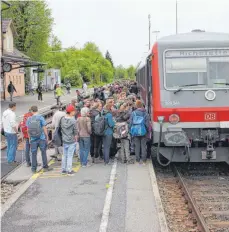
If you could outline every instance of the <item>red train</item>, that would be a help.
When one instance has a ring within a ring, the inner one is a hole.
[[[153,131],[152,144],[153,142],[153,153],[157,155],[158,162],[163,165],[167,165],[171,162],[227,162],[229,165],[229,34],[223,33],[213,33],[198,31],[187,33],[168,36],[160,39],[156,42],[145,60],[139,66],[137,70],[136,77],[140,89],[140,93],[148,111],[151,116]]]

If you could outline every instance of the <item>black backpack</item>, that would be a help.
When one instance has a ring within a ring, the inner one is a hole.
[[[99,136],[103,136],[105,131],[107,128],[108,127],[106,118],[105,117],[106,114],[102,113],[99,113],[95,118],[95,120],[92,125],[93,128],[92,128],[95,135]]]
[[[31,116],[31,120],[29,121],[28,128],[28,133],[31,138],[39,139],[43,131],[41,126],[40,119],[39,119],[35,116]]]

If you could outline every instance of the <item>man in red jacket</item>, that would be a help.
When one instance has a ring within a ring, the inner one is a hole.
[[[32,166],[31,165],[30,154],[30,143],[28,133],[28,129],[26,125],[26,122],[28,118],[32,116],[32,114],[29,109],[29,112],[25,114],[24,113],[23,119],[19,126],[23,135],[23,137],[25,141],[25,155],[27,166],[28,167]]]

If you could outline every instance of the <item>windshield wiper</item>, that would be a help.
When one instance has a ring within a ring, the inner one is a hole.
[[[183,91],[183,88],[191,86],[196,86],[207,85],[205,84],[189,84],[185,85],[179,86],[179,88],[173,92],[175,93],[173,94],[177,94],[176,93],[181,91],[182,89]]]
[[[216,84],[225,85],[229,85],[229,83],[213,83]]]

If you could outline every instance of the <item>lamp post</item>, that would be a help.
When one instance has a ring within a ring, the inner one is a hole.
[[[149,25],[149,51],[151,47],[151,41],[150,43],[151,37],[151,31],[150,33],[151,27],[151,16],[149,13],[148,17]]]
[[[3,56],[4,46],[4,41],[3,43],[4,37],[3,39],[2,23],[2,16],[3,16],[2,12],[9,9],[11,6],[11,4],[5,1],[1,1],[1,31],[0,29],[1,33],[1,56]],[[1,68],[1,79],[3,80],[2,83],[3,87],[2,85],[3,95],[3,99],[6,100],[5,90],[6,88],[5,83],[6,85],[5,80],[5,73],[2,69],[2,65]],[[2,8],[2,5],[3,3],[7,5],[7,7],[6,8]],[[4,63],[3,60],[1,60],[2,64]]]
[[[178,4],[177,0],[176,1],[176,34],[178,34]]]

